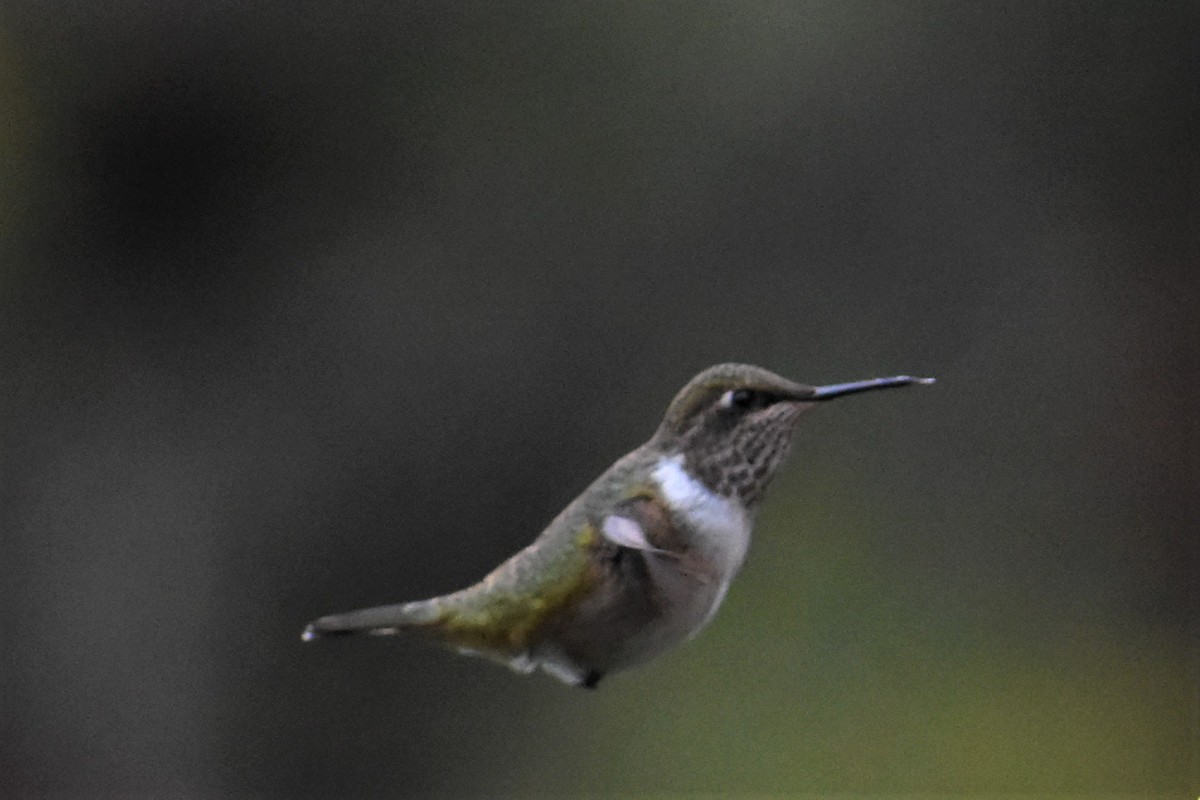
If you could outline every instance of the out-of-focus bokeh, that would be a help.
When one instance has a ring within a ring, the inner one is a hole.
[[[334,4],[16,3],[0,8],[0,550],[2,610],[0,793],[3,797],[444,796],[705,793],[1131,793],[1194,796],[1200,787],[1200,431],[1198,7],[1195,3],[410,3]],[[697,370],[724,359],[757,363],[810,383],[906,372],[938,376],[937,387],[852,398],[811,414],[761,516],[750,559],[713,626],[688,646],[588,693],[404,640],[299,642],[303,622],[322,613],[437,594],[470,583],[526,542],[607,464],[648,437],[673,393]]]

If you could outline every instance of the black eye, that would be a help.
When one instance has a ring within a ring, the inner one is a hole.
[[[771,398],[767,393],[744,388],[740,389],[729,390],[722,399],[725,407],[742,411],[749,411],[763,408],[771,403]]]
[[[753,407],[755,403],[757,393],[747,389],[733,390],[730,396],[730,406],[745,410]]]

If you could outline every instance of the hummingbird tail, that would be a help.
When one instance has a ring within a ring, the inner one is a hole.
[[[318,638],[363,633],[374,635],[393,635],[405,629],[424,627],[439,622],[440,615],[434,603],[429,601],[414,602],[370,608],[339,614],[324,616],[308,624],[302,634],[302,640],[310,641]]]

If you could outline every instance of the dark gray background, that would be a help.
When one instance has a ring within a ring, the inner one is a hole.
[[[681,3],[71,4],[8,2],[0,12],[0,549],[4,573],[0,795],[10,796],[377,796],[690,792],[1103,792],[1195,795],[1200,783],[1200,669],[1197,199],[1198,13],[1196,3]],[[529,540],[594,475],[650,434],[670,397],[695,371],[723,359],[755,362],[810,383],[904,372],[936,374],[937,387],[854,398],[814,413],[800,431],[793,463],[769,496],[747,567],[713,626],[692,644],[591,694],[400,640],[300,644],[302,623],[320,613],[441,593],[472,581]]]

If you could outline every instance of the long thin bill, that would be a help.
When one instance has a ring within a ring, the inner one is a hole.
[[[815,387],[814,393],[811,399],[821,401],[856,393],[874,390],[912,385],[926,385],[935,383],[935,378],[929,378],[906,376],[892,376],[859,381]]]

